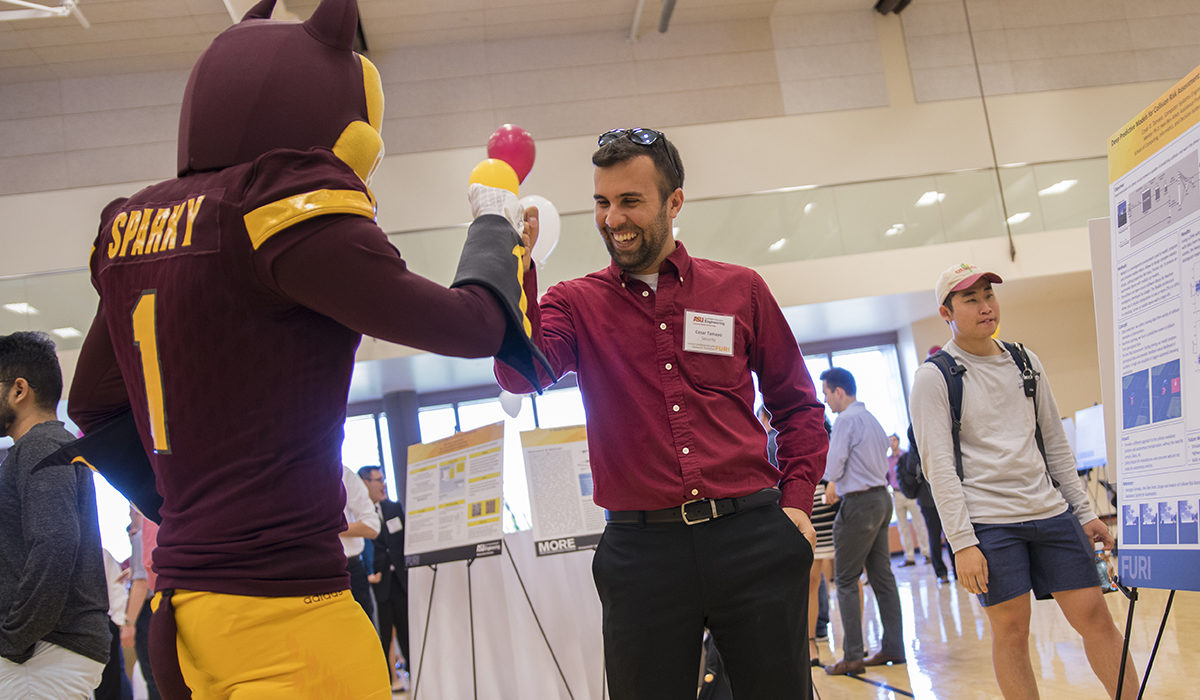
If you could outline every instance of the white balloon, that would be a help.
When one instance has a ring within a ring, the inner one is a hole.
[[[558,242],[561,228],[560,216],[555,206],[547,199],[539,195],[527,195],[519,200],[524,208],[537,207],[539,214],[539,234],[532,253],[533,259],[540,264],[544,264]]]
[[[511,393],[503,389],[499,395],[498,399],[505,413],[512,418],[516,418],[521,411],[523,400],[523,396]]]

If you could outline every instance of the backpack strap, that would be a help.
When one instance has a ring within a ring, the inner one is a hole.
[[[1059,483],[1050,473],[1038,413],[1036,393],[1037,385],[1040,374],[1034,368],[1022,343],[1001,342],[1012,357],[1021,373],[1025,396],[1033,400],[1035,420],[1035,440],[1052,484],[1057,490]]]
[[[967,370],[944,350],[940,350],[924,360],[937,366],[943,375],[947,386],[951,421],[951,432],[955,462],[956,472],[960,480],[963,480],[963,469],[960,436],[962,417],[963,376]]]

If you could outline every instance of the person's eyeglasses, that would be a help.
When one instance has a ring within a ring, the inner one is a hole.
[[[661,142],[673,169],[677,180],[682,179],[678,165],[670,150],[667,146],[664,134],[656,130],[645,128],[629,128],[625,129],[612,129],[598,136],[598,146],[602,147],[620,138],[624,137],[636,144],[651,148],[656,143]]]

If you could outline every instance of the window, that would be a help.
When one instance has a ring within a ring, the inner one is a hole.
[[[379,412],[348,417],[344,425],[344,438],[342,446],[342,464],[355,471],[364,466],[380,466],[385,476],[393,473],[390,439],[388,435],[386,415]],[[387,489],[387,497],[392,500],[396,494],[391,479],[387,478],[385,482]]]
[[[821,386],[820,373],[832,367],[840,367],[850,372],[855,378],[857,397],[879,421],[888,435],[895,434],[900,438],[902,446],[907,444],[906,432],[909,423],[905,389],[901,374],[895,334],[880,335],[843,339],[808,345],[802,349],[807,367],[820,398]],[[833,422],[836,418],[827,408],[827,417]]]

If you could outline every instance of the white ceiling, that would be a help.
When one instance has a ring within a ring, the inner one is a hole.
[[[91,25],[86,29],[73,16],[0,22],[0,72],[5,82],[88,77],[101,75],[188,69],[214,36],[232,23],[231,13],[240,16],[253,0],[77,0],[77,7]],[[360,16],[369,51],[435,44],[451,44],[616,31],[640,37],[656,31],[664,7],[661,0],[359,0]],[[873,5],[870,0],[686,0],[675,5],[670,24],[716,22]],[[278,0],[275,17],[307,19],[319,0]],[[0,12],[22,10],[0,0]],[[62,0],[36,0],[46,6],[56,6]],[[640,5],[642,9],[636,30],[633,21]]]

